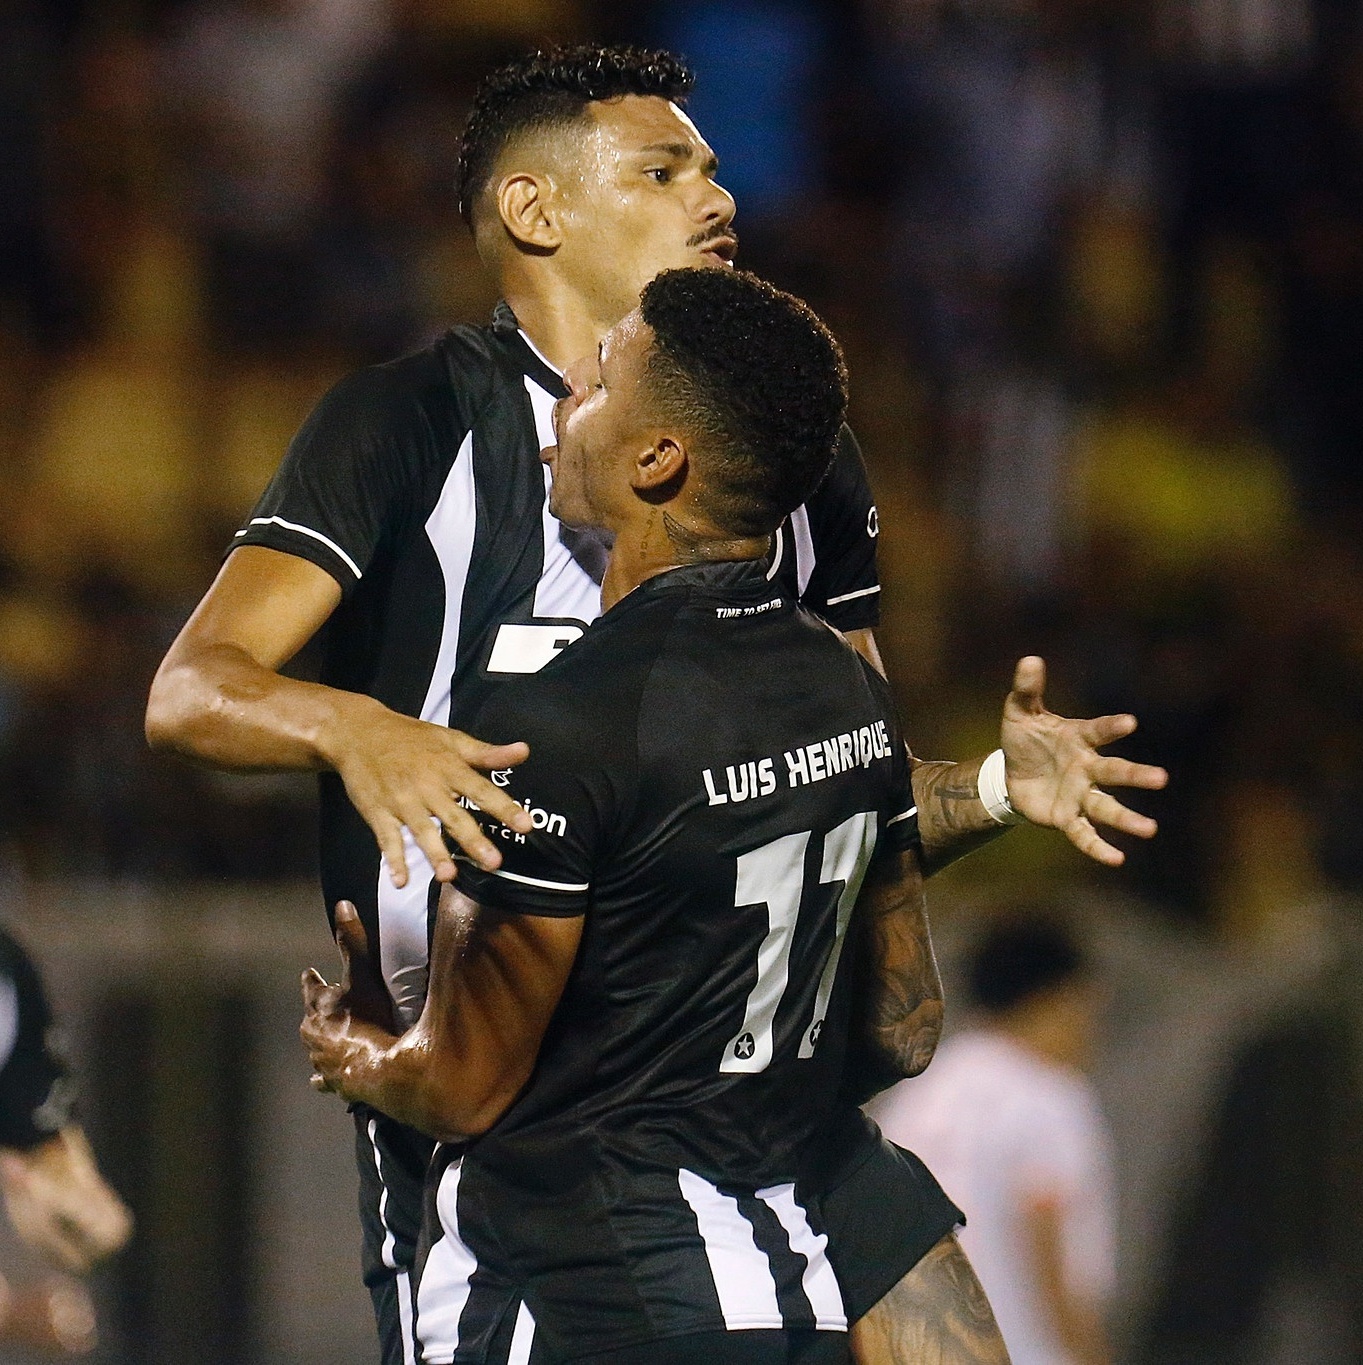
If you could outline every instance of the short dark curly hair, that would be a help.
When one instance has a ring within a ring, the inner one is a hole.
[[[663,414],[678,421],[699,439],[697,451],[712,517],[729,535],[768,535],[815,491],[832,461],[847,406],[847,375],[841,349],[828,329],[804,302],[745,271],[703,267],[664,271],[642,290],[640,312],[655,338],[647,363],[651,394]]]
[[[694,84],[694,74],[682,60],[669,52],[622,45],[579,44],[541,49],[524,55],[491,72],[479,85],[462,136],[456,176],[456,189],[460,213],[471,226],[473,203],[487,185],[499,156],[513,138],[531,130],[570,124],[580,119],[589,104],[628,95],[655,96],[681,103]]]
[[[978,1006],[988,1014],[1004,1014],[1041,993],[1084,974],[1088,965],[1082,948],[1068,923],[1045,906],[1015,906],[1007,916],[990,926],[975,947],[968,968],[970,992]]]

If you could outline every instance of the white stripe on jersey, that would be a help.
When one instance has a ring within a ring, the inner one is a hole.
[[[408,883],[400,889],[392,883],[385,860],[379,859],[376,902],[378,913],[381,969],[393,999],[396,1013],[402,1026],[407,1027],[416,1022],[423,1008],[428,980],[428,923],[427,900],[433,869],[409,830],[404,827],[402,835],[408,870]]]
[[[15,982],[8,977],[0,978],[0,1068],[7,1065],[17,1044],[19,1023],[18,992]]]
[[[278,515],[264,517],[253,517],[247,527],[235,532],[234,539],[245,535],[250,525],[275,525],[308,536],[322,543],[341,559],[359,581],[362,577],[362,572],[354,559],[334,541],[325,535],[307,526],[289,521]]]
[[[464,592],[474,543],[476,510],[473,434],[470,430],[458,452],[424,529],[440,565],[444,583],[444,619],[437,657],[420,714],[421,720],[448,725],[451,683],[457,659]],[[381,969],[392,993],[399,1021],[406,1027],[416,1021],[423,1006],[428,978],[427,954],[428,942],[427,893],[434,871],[407,829],[403,833],[409,875],[406,887],[395,887],[382,860],[377,873],[377,902]]]
[[[807,1263],[802,1276],[803,1289],[815,1316],[816,1327],[820,1330],[846,1330],[848,1325],[845,1308],[836,1276],[826,1254],[828,1236],[814,1231],[803,1208],[795,1199],[793,1182],[756,1191],[756,1197],[773,1211],[788,1235],[792,1251],[804,1257]]]
[[[508,1354],[507,1365],[528,1365],[535,1334],[535,1322],[526,1303],[522,1301],[519,1307]]]
[[[444,1170],[437,1192],[436,1205],[442,1236],[432,1246],[423,1270],[417,1295],[415,1335],[424,1361],[436,1363],[452,1361],[459,1344],[459,1321],[470,1296],[472,1278],[477,1268],[477,1259],[459,1237],[457,1202],[463,1158]]]
[[[396,1276],[396,1286],[403,1358],[404,1365],[415,1365],[416,1360],[413,1327],[413,1305],[411,1295],[410,1274],[404,1270]]]
[[[551,361],[544,354],[523,328],[518,328],[518,334],[537,358],[554,374],[561,380],[564,376],[563,371]]]
[[[589,890],[591,883],[571,884],[535,878],[498,869],[489,869],[492,875],[515,882],[545,889],[569,892],[583,892]]]
[[[550,471],[547,464],[544,468],[545,496],[542,512],[543,546],[543,567],[536,585],[533,612],[536,617],[565,618],[591,623],[600,615],[600,588],[563,542],[560,534],[561,524],[549,510]],[[554,444],[552,413],[556,399],[528,375],[523,380],[532,407],[540,449]]]
[[[377,1120],[371,1118],[368,1123],[367,1130],[374,1156],[376,1174],[380,1184],[380,1193],[377,1211],[379,1220],[384,1229],[385,1234],[380,1254],[383,1264],[390,1269],[397,1269],[397,1262],[395,1257],[396,1237],[387,1220],[388,1189],[384,1178],[382,1158],[376,1135]]]
[[[802,505],[792,513],[790,518],[795,550],[798,592],[800,597],[804,597],[815,565],[816,559],[806,506]]]
[[[682,1168],[678,1174],[680,1190],[695,1215],[727,1330],[781,1329],[785,1326],[777,1298],[776,1285],[767,1256],[756,1245],[752,1226],[742,1214],[735,1199],[694,1173]]]
[[[907,810],[889,819],[886,823],[887,828],[916,815],[918,810],[915,804]]]
[[[827,605],[831,606],[881,592],[879,584],[870,587],[835,596],[827,599]]]
[[[782,526],[778,526],[774,534],[773,546],[771,554],[771,561],[765,578],[769,581],[774,579],[780,568],[784,552],[784,538]]]
[[[461,445],[437,501],[425,524],[426,534],[440,564],[444,582],[444,621],[439,649],[420,717],[432,723],[449,724],[451,682],[457,660],[463,599],[473,549],[476,525],[475,455],[471,430]]]

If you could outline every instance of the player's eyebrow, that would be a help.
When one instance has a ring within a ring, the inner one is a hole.
[[[651,143],[639,149],[641,154],[665,154],[681,160],[688,160],[695,154],[695,149],[691,144],[684,142]]]

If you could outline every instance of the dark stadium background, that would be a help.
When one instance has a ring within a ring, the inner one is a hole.
[[[327,1365],[372,1359],[356,1272],[349,1127],[336,1106],[310,1095],[295,1034],[297,970],[331,961],[312,876],[311,785],[307,778],[222,778],[147,753],[140,718],[150,675],[302,416],[335,376],[487,313],[492,300],[449,197],[457,130],[475,78],[499,57],[551,36],[655,39],[690,55],[701,78],[692,108],[739,200],[744,263],[809,298],[845,342],[855,414],[880,506],[884,654],[918,753],[953,757],[990,748],[1015,656],[1045,654],[1054,706],[1075,713],[1133,709],[1143,725],[1125,751],[1171,769],[1169,792],[1136,799],[1164,828],[1116,874],[1089,867],[1062,839],[1024,831],[941,877],[932,900],[948,967],[983,916],[1015,894],[1056,898],[1091,926],[1109,990],[1098,1080],[1115,1127],[1121,1179],[1120,1359],[1133,1365],[1326,1365],[1363,1359],[1363,988],[1363,381],[1363,25],[1357,0],[715,0],[646,4],[545,0],[0,0],[0,882],[4,910],[47,963],[85,1080],[87,1126],[141,1223],[134,1247],[97,1278],[106,1362]]]

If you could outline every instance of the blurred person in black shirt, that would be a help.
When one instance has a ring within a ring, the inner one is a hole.
[[[62,1056],[53,1044],[54,1021],[38,969],[10,932],[0,927],[0,1189],[12,1225],[24,1244],[67,1272],[82,1275],[125,1244],[132,1232],[132,1215],[99,1173],[87,1138],[73,1116],[74,1086]],[[94,1320],[88,1295],[77,1285],[64,1280],[12,1292],[0,1278],[0,1340],[80,1352],[93,1344]]]

